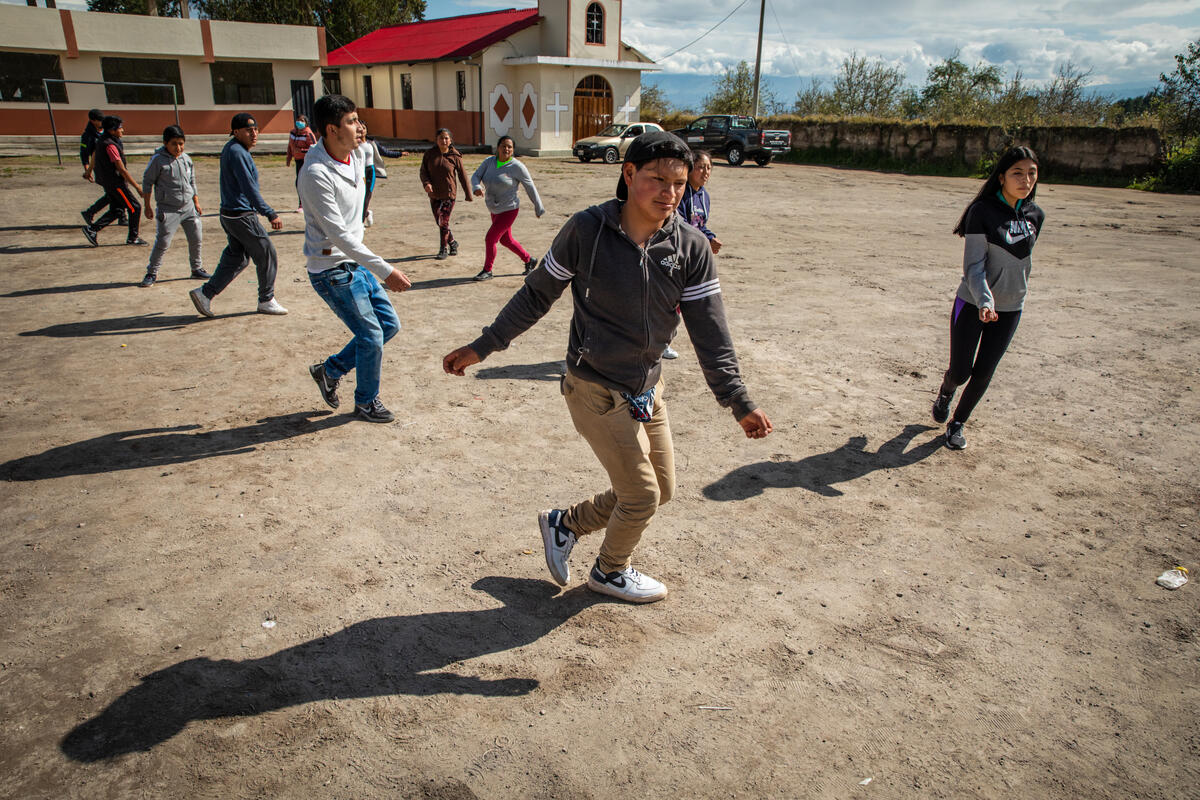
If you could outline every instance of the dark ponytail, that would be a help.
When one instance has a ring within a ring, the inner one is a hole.
[[[953,231],[957,236],[964,236],[967,216],[971,207],[981,199],[993,196],[1001,190],[1000,177],[1017,162],[1028,159],[1033,161],[1035,165],[1039,164],[1037,155],[1031,148],[1024,146],[1015,146],[1007,150],[996,163],[982,187],[963,212]],[[1036,183],[1025,201],[1032,201],[1036,194]]]

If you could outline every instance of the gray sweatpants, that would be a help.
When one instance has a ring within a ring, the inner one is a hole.
[[[274,296],[274,287],[277,271],[277,252],[255,213],[248,212],[244,215],[232,217],[223,214],[219,217],[221,225],[227,236],[227,244],[210,279],[200,287],[203,294],[211,300],[229,285],[251,260],[256,264],[258,282],[258,298],[260,303],[270,301]]]
[[[161,204],[157,208],[155,214],[157,225],[156,238],[149,259],[147,273],[157,277],[164,256],[178,227],[182,225],[188,241],[190,266],[193,272],[201,268],[202,222],[193,205],[189,204],[179,209],[165,209]]]

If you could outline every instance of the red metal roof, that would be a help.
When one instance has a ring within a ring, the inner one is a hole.
[[[372,64],[425,61],[468,57],[482,49],[538,22],[537,8],[527,9],[510,9],[396,25],[379,29],[329,53],[327,63],[331,66],[352,66],[359,63]]]

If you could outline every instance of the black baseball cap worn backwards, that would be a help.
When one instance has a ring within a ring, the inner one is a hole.
[[[651,130],[636,137],[626,151],[624,163],[642,164],[662,158],[673,158],[684,162],[690,170],[694,163],[693,153],[683,140],[671,133],[659,130]],[[619,178],[616,193],[617,200],[627,201],[628,191],[622,174]]]
[[[244,128],[253,127],[258,127],[253,115],[247,112],[240,112],[233,117],[231,123],[231,132]]]

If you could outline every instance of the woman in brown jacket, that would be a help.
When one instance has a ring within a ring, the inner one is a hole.
[[[439,260],[458,254],[458,244],[450,230],[450,217],[456,201],[458,186],[461,186],[465,197],[468,202],[473,200],[462,161],[461,153],[453,147],[451,131],[442,127],[436,132],[436,146],[425,151],[420,170],[420,178],[424,189],[430,199],[431,210],[440,232],[440,248],[437,256]]]

